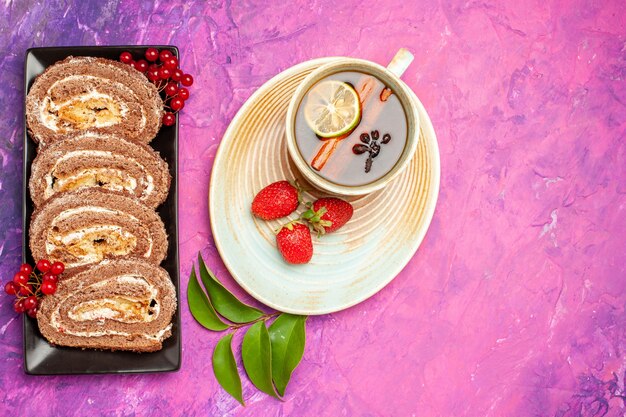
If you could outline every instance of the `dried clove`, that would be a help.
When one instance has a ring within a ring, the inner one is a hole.
[[[372,158],[376,158],[379,154],[381,149],[380,144],[374,141],[372,143],[370,147],[371,149],[370,155]]]
[[[370,148],[366,145],[360,144],[355,144],[352,149],[354,154],[358,154],[356,155],[362,154],[369,151]]]
[[[360,134],[359,139],[363,144],[357,143],[352,148],[353,153],[359,155],[368,152],[369,154],[365,162],[365,172],[368,173],[371,171],[374,157],[375,158],[380,154],[381,148],[381,143],[386,144],[390,142],[392,136],[388,133],[384,134],[380,144],[378,141],[380,134],[378,130],[374,130],[370,132],[371,136],[367,132]]]

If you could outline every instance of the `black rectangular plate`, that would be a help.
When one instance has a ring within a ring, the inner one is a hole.
[[[164,341],[162,350],[150,353],[116,352],[92,350],[51,346],[42,336],[35,320],[24,315],[24,369],[26,373],[36,375],[116,373],[136,373],[176,371],[180,368],[181,358],[181,339],[178,236],[178,117],[175,125],[170,127],[162,127],[157,136],[150,144],[168,164],[172,178],[171,187],[167,199],[157,210],[165,225],[168,234],[169,244],[167,256],[161,266],[167,270],[176,288],[178,304],[173,320],[172,336]],[[178,57],[178,49],[173,46],[147,46],[65,47],[34,48],[27,50],[25,65],[25,96],[37,75],[43,72],[45,68],[69,56],[93,56],[117,60],[123,51],[129,51],[136,57],[142,56],[147,48],[168,49]],[[34,261],[29,249],[29,226],[33,207],[28,188],[31,164],[36,155],[37,144],[28,136],[24,117],[23,234],[23,259],[32,265]]]

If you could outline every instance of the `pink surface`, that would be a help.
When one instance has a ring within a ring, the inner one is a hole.
[[[180,144],[181,281],[184,289],[195,253],[200,249],[217,275],[235,288],[214,247],[207,212],[207,188],[214,156],[228,123],[248,96],[273,75],[299,62],[320,56],[347,55],[386,63],[399,47],[409,47],[417,58],[403,78],[426,106],[438,134],[442,161],[441,193],[432,226],[417,254],[400,275],[375,297],[347,311],[308,319],[305,359],[295,374],[283,403],[259,393],[245,380],[244,395],[249,405],[243,409],[217,386],[209,363],[218,336],[196,325],[183,302],[183,366],[179,373],[144,376],[28,377],[21,372],[21,324],[5,302],[0,311],[1,370],[0,415],[51,415],[408,416],[624,416],[626,237],[626,7],[622,1],[459,2],[353,1],[281,2],[211,3],[171,0],[156,8],[149,3],[116,2],[37,5],[12,4],[0,6],[10,22],[0,22],[0,41],[7,46],[1,63],[5,91],[0,93],[5,131],[0,141],[0,195],[9,208],[2,215],[0,256],[3,279],[19,264],[20,221],[19,208],[21,117],[21,85],[23,57],[26,47],[71,44],[171,43],[180,47],[183,67],[196,76],[192,96],[181,117]]]

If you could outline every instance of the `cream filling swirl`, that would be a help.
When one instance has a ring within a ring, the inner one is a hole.
[[[124,239],[133,239],[134,235],[124,230],[121,226],[115,225],[99,225],[88,227],[64,234],[60,240],[53,241],[49,234],[46,239],[45,246],[46,253],[50,254],[56,249],[63,246],[79,242],[85,235],[103,231],[117,235]],[[95,206],[83,206],[76,208],[68,209],[60,213],[52,222],[49,230],[53,229],[59,222],[78,214],[87,212],[102,213],[125,216],[137,222],[140,220],[130,214],[116,210]],[[94,251],[81,256],[81,261],[66,263],[66,267],[70,268],[90,263],[101,261],[101,255]],[[148,237],[148,247],[143,256],[147,258],[151,256],[154,244],[151,234]]]
[[[58,120],[58,116],[55,115],[59,110],[75,101],[80,101],[85,102],[91,99],[96,99],[101,98],[113,101],[111,96],[95,90],[73,97],[69,100],[58,103],[54,102],[51,98],[51,92],[57,85],[73,81],[78,81],[87,79],[96,80],[102,83],[110,84],[115,88],[123,90],[133,96],[136,102],[141,102],[133,90],[126,85],[122,83],[105,78],[102,78],[89,75],[71,75],[60,80],[55,81],[48,89],[44,98],[39,104],[39,118],[44,126],[53,131],[59,132]],[[147,120],[144,107],[140,105],[141,113],[141,118],[140,125],[138,130],[142,130],[146,127]],[[129,111],[128,106],[124,103],[116,101],[120,108],[121,117],[125,117]],[[96,128],[107,127],[113,124],[105,122],[95,124]],[[110,69],[123,75],[121,70],[111,65],[107,65]],[[156,109],[155,112],[158,116]]]
[[[73,175],[55,180],[54,173],[58,166],[69,159],[78,158],[84,158],[117,159],[126,158],[125,156],[114,154],[110,151],[88,150],[82,150],[78,151],[71,151],[58,158],[49,172],[43,177],[46,185],[44,195],[46,199],[55,194],[54,185],[56,181],[61,188],[67,183],[74,182],[86,176],[90,176],[95,178],[98,174],[112,174],[119,178],[125,178],[124,185],[108,184],[107,188],[120,191],[124,189],[132,192],[136,189],[138,182],[142,187],[142,193],[140,199],[145,199],[153,192],[155,187],[153,178],[138,161],[133,160],[140,168],[145,176],[138,179],[126,175],[123,171],[119,170],[91,167],[80,171]]]
[[[98,308],[97,304],[107,300],[112,300],[112,298],[106,298],[88,301],[78,304],[71,309],[68,313],[70,319],[81,322],[88,321],[96,323],[100,326],[103,326],[106,320],[113,320],[128,323],[148,323],[155,320],[160,315],[160,305],[158,301],[158,297],[159,293],[158,288],[151,284],[144,278],[138,275],[122,275],[98,282],[81,289],[84,291],[90,288],[96,289],[117,284],[127,285],[132,284],[142,286],[148,295],[148,297],[144,299],[129,296],[123,298],[135,301],[142,301],[150,303],[153,300],[157,301],[156,305],[150,308],[153,314],[145,314],[142,320],[132,320],[121,318],[119,314],[111,309],[103,308]],[[76,331],[63,329],[63,333],[79,337],[98,337],[110,335],[130,336],[136,333],[131,333],[106,329],[102,329],[91,331]],[[58,303],[51,316],[50,324],[57,331],[61,332],[61,318],[60,307],[74,294],[69,294]],[[137,334],[140,336],[152,340],[161,340],[167,331],[171,330],[172,323],[154,334]],[[119,307],[123,308],[128,304],[124,304]],[[81,309],[85,311],[80,312]]]

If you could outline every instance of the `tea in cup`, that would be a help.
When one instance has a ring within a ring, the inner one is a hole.
[[[297,167],[309,182],[316,187],[331,194],[344,195],[357,195],[366,194],[384,187],[408,165],[416,149],[419,135],[419,118],[415,103],[408,88],[398,77],[406,68],[413,58],[407,50],[401,50],[389,67],[385,68],[369,61],[349,58],[343,58],[323,66],[312,72],[297,89],[287,112],[286,130],[289,152]]]

